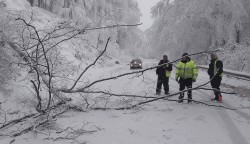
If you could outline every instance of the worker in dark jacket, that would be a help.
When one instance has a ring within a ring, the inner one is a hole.
[[[159,94],[161,93],[161,88],[163,83],[165,94],[169,94],[169,78],[171,75],[172,68],[172,64],[169,64],[168,57],[167,55],[163,55],[163,59],[158,63],[158,65],[162,65],[156,69],[156,73],[158,76],[157,83],[156,94],[160,95]]]
[[[217,57],[216,53],[212,53],[211,56],[211,63],[209,65],[208,74],[210,77],[210,79],[212,79],[210,83],[211,83],[211,85],[214,90],[215,98],[212,100],[216,100],[220,102],[222,101],[222,97],[220,92],[220,88],[223,72],[223,62],[217,59],[219,58]]]

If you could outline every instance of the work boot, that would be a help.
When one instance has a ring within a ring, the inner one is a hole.
[[[190,94],[188,94],[188,103],[191,103],[192,101],[192,95]]]
[[[222,102],[222,96],[220,94],[218,97],[218,102]]]
[[[185,97],[181,95],[180,94],[178,102],[181,103],[183,103],[183,100],[181,100]]]

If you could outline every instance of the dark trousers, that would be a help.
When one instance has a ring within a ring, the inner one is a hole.
[[[212,88],[213,88],[217,90],[219,90],[217,91],[214,90],[215,98],[216,99],[218,100],[218,97],[222,94],[219,92],[217,92],[220,91],[220,87],[222,78],[219,76],[215,76],[211,82],[210,81]]]
[[[158,76],[157,84],[156,93],[159,94],[161,93],[162,84],[164,87],[165,94],[169,94],[169,78],[167,77],[162,77]]]
[[[188,88],[186,89],[191,89],[192,87],[192,78],[185,79],[181,78],[179,80],[179,84],[180,86],[179,91],[183,91],[185,88],[186,87]],[[188,95],[188,99],[192,99],[192,90],[189,90],[187,94]],[[183,99],[184,97],[184,93],[180,93],[179,99]]]

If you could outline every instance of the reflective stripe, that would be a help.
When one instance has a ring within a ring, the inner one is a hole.
[[[183,79],[192,78],[193,80],[197,80],[196,79],[198,75],[198,69],[196,63],[192,60],[190,60],[190,61],[186,63],[180,62],[178,63],[176,71],[176,78],[182,77]]]
[[[216,66],[217,59],[214,63],[214,73],[213,73],[215,76],[216,72],[217,69]]]
[[[171,71],[166,70],[165,74],[166,72],[166,77],[168,77],[168,79],[171,75]],[[168,65],[170,64],[166,64],[166,67],[170,66]]]
[[[171,75],[171,71],[167,71],[166,69],[166,77],[168,77],[168,79]]]
[[[214,76],[216,74],[217,68],[216,64],[218,60],[217,59],[214,63]],[[218,76],[222,77],[223,75],[223,73],[222,73]]]

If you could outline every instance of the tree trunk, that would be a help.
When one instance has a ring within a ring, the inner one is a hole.
[[[38,0],[38,7],[42,7],[42,0]]]
[[[240,43],[240,31],[238,30],[236,30],[236,43]]]
[[[221,46],[224,45],[225,42],[224,39],[223,25],[224,19],[223,21],[223,17],[220,13],[218,16],[217,14],[217,19],[216,32],[217,41],[216,39],[217,42],[216,43],[217,46]]]
[[[34,0],[28,0],[28,1],[33,8],[34,5]]]

